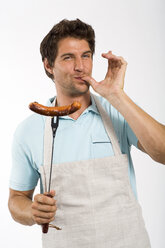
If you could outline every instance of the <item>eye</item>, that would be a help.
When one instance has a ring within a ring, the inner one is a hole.
[[[66,56],[65,55],[64,60],[68,60],[71,59],[71,56]]]
[[[83,58],[91,58],[91,54],[83,54]]]

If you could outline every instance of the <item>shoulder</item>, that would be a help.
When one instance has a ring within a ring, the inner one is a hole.
[[[14,134],[14,138],[18,141],[17,142],[21,143],[26,140],[28,140],[37,136],[38,133],[42,133],[41,132],[44,128],[44,117],[40,115],[36,114],[32,114],[21,122],[20,123],[17,127]]]
[[[36,137],[42,134],[43,130],[44,130],[45,122],[46,117],[35,113],[25,119],[21,122],[20,123],[17,127],[14,134],[15,139],[16,139],[19,141],[26,140],[24,139],[28,140],[28,139]],[[51,106],[51,102],[54,100],[54,96],[47,101],[46,106]]]

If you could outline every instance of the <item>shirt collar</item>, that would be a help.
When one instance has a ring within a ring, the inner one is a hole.
[[[94,98],[91,93],[91,104],[83,113],[83,114],[91,111],[92,112],[97,113],[95,114],[99,114],[95,101],[94,102]]]
[[[83,115],[89,112],[93,112],[99,115],[99,112],[97,108],[96,104],[94,100],[94,98],[91,93],[90,97],[91,95],[91,104],[87,109],[86,108],[82,114]],[[47,106],[52,106],[52,103],[56,97],[55,95],[54,97],[50,98],[48,102],[47,101]],[[62,116],[65,117],[67,116]]]

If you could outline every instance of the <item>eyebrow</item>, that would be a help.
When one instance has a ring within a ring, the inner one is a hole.
[[[92,55],[92,51],[90,50],[86,51],[82,54],[91,53]]]
[[[61,57],[61,58],[69,55],[70,56],[74,55],[71,53],[64,53],[66,54],[62,54]]]
[[[61,58],[69,55],[69,56],[73,56],[75,54],[71,53],[66,53],[64,54],[63,55],[62,53]],[[91,50],[90,50],[83,52],[83,54],[90,53],[92,54]]]

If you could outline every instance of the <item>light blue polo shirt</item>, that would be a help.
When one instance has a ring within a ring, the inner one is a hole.
[[[60,117],[59,120],[59,126],[56,133],[54,147],[54,154],[53,163],[60,163],[91,159],[96,158],[101,158],[114,155],[111,143],[104,128],[101,118],[94,101],[93,97],[91,97],[92,104],[85,110],[77,120],[74,120],[68,116]],[[43,165],[43,149],[44,133],[45,117],[37,114],[32,114],[32,115],[19,124],[16,130],[13,138],[12,151],[12,167],[10,179],[10,188],[20,191],[27,191],[35,188],[40,177],[39,167]],[[128,171],[131,185],[136,198],[136,186],[134,170],[130,153],[130,149],[132,144],[137,147],[137,138],[123,117],[107,100],[99,96],[98,98],[111,119],[121,148],[122,153],[126,153],[128,156],[129,162]],[[51,106],[51,102],[55,99],[51,98],[48,102],[47,106]]]

